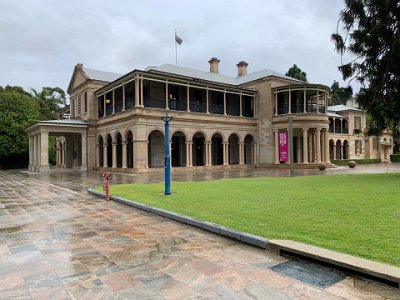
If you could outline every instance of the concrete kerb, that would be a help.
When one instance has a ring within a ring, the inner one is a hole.
[[[110,200],[111,200],[139,209],[185,224],[207,231],[244,243],[249,245],[254,246],[261,248],[266,249],[268,241],[268,239],[262,237],[223,226],[209,222],[200,220],[187,216],[177,213],[154,207],[137,202],[129,200],[119,197],[110,195]],[[98,197],[105,198],[104,193],[97,192],[90,188],[86,190],[87,192]]]
[[[114,196],[111,196],[110,199],[117,202],[136,208],[179,222],[235,240],[246,244],[264,249],[273,251],[280,254],[284,251],[288,253],[297,254],[303,257],[311,259],[346,269],[368,277],[372,277],[392,282],[400,289],[400,269],[389,265],[383,264],[321,248],[293,241],[271,240],[255,235],[230,228],[209,222],[204,221],[176,213],[150,206],[137,202]],[[86,192],[105,199],[105,194],[94,191],[91,187]]]

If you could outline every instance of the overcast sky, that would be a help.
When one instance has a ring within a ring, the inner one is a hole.
[[[237,63],[242,60],[248,63],[248,72],[270,69],[283,74],[295,63],[307,74],[309,82],[331,86],[334,79],[344,85],[337,67],[340,63],[340,57],[334,50],[334,46],[330,39],[331,33],[335,31],[339,13],[344,5],[342,0],[247,0],[205,0],[199,1],[177,0],[160,1],[152,0],[141,1],[103,0],[94,1],[82,0],[0,0],[0,85],[17,85],[26,88],[40,88],[44,86],[67,88],[75,65],[80,63],[89,68],[124,74],[134,69],[143,69],[148,66],[156,66],[166,63],[175,64],[175,52],[174,29],[184,41],[178,48],[178,65],[186,67],[209,71],[208,59],[215,56],[220,59],[220,74],[237,76]]]

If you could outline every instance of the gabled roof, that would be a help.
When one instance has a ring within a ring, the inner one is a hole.
[[[329,111],[335,112],[348,111],[353,110],[351,111],[356,111],[361,112],[362,110],[355,108],[344,105],[335,105],[333,106],[328,106],[327,109]]]
[[[123,76],[122,74],[115,73],[97,70],[84,67],[82,69],[87,75],[89,79],[103,81],[107,82],[111,82]]]
[[[256,72],[252,73],[242,76],[235,77],[223,75],[216,73],[208,72],[174,65],[168,64],[164,64],[156,68],[152,66],[146,68],[145,71],[152,72],[157,72],[168,73],[188,77],[200,79],[214,82],[224,84],[234,85],[238,85],[242,84],[263,78],[273,76],[294,81],[301,83],[302,81],[286,76],[271,70],[266,69]]]

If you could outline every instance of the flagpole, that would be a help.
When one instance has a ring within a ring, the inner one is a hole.
[[[175,29],[175,34],[174,39],[175,43],[175,47],[176,61],[176,66],[177,64],[177,60],[178,62],[177,57],[177,43],[176,39],[177,33]]]

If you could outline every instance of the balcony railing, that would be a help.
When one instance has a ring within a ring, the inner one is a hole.
[[[172,110],[182,111],[186,111],[187,108],[186,101],[181,101],[172,99],[172,100],[169,101],[169,109]]]
[[[209,112],[215,114],[224,114],[224,106],[222,105],[213,104],[209,104]]]
[[[113,113],[113,109],[112,105],[110,105],[106,107],[106,116],[111,115]]]
[[[200,103],[190,102],[189,105],[190,111],[193,112],[198,112],[205,113],[206,111],[206,107],[205,103]]]
[[[125,99],[125,109],[128,109],[133,107],[134,105],[134,100],[136,99],[132,98],[127,98],[129,99]]]
[[[123,103],[122,102],[118,102],[116,103],[115,104],[115,113],[121,112],[123,107]]]
[[[149,97],[145,97],[144,100],[144,106],[146,107],[161,108],[165,108],[166,105],[165,98]]]
[[[240,116],[240,109],[239,107],[227,106],[226,109],[228,115],[239,116]]]

